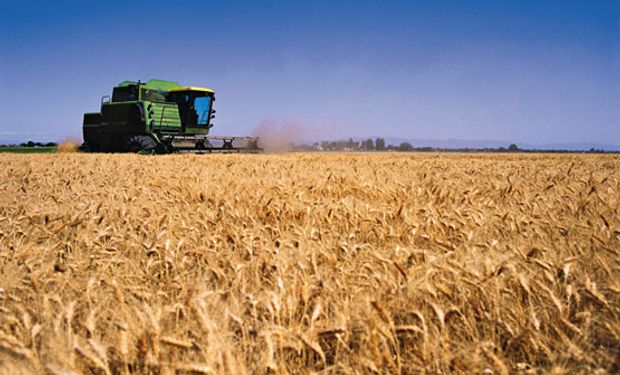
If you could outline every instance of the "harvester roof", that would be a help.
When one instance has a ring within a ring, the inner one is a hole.
[[[208,88],[199,87],[195,86],[185,86],[183,87],[177,87],[170,89],[166,90],[169,92],[188,91],[200,91],[205,92],[214,93],[214,91]]]
[[[153,79],[140,83],[144,88],[159,91],[175,92],[186,91],[197,91],[201,92],[214,93],[214,91],[208,88],[201,87],[195,86],[182,86],[178,83],[173,81],[169,81]],[[132,81],[124,81],[117,85],[117,87],[125,87],[138,84],[138,82]]]

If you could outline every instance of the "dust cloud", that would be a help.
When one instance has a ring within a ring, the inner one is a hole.
[[[302,126],[296,122],[290,122],[278,123],[271,121],[264,121],[254,129],[251,136],[259,137],[259,146],[268,152],[287,152],[291,150],[292,144],[303,141],[304,132]]]
[[[71,153],[78,152],[80,143],[79,141],[73,138],[67,138],[57,145],[57,152],[60,153]]]

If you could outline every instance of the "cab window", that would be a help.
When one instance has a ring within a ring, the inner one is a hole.
[[[209,121],[209,115],[211,103],[211,96],[205,96],[203,97],[196,97],[194,101],[194,109],[196,113],[197,117],[197,126],[206,126]]]

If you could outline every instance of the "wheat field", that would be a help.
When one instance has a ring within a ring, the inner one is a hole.
[[[429,373],[526,374],[618,373],[620,365],[620,157],[607,155],[479,154],[352,154],[178,155],[156,156],[61,153],[48,155],[0,155],[0,373],[97,374],[143,374],[390,373],[394,374]]]

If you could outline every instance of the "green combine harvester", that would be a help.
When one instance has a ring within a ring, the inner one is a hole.
[[[182,86],[175,82],[152,79],[146,82],[125,81],[113,88],[112,96],[107,95],[102,98],[100,113],[84,113],[83,130],[84,143],[81,148],[86,151],[99,152],[134,152],[163,154],[180,152],[199,153],[222,152],[259,152],[258,138],[250,137],[220,136],[207,136],[213,125],[211,121],[215,116],[213,105],[215,98],[213,90],[192,86]]]

